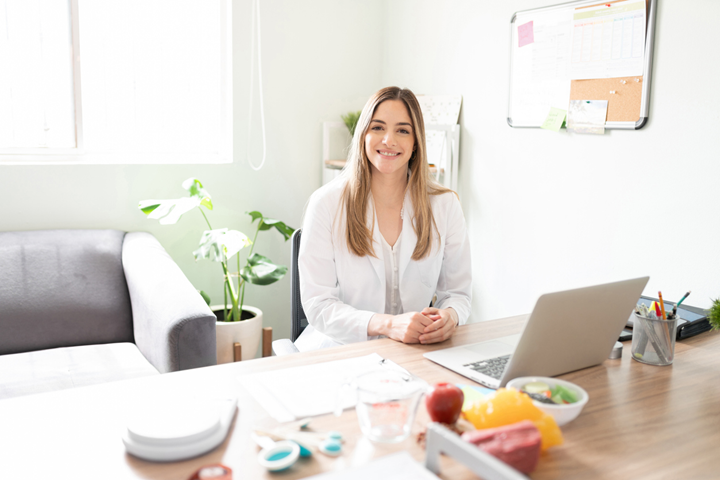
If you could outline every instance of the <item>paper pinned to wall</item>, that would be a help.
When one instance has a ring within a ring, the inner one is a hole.
[[[566,110],[561,109],[553,107],[551,107],[550,111],[545,121],[540,128],[554,131],[558,133],[562,126],[567,114]]]
[[[603,134],[607,115],[607,110],[608,100],[572,100],[569,107],[567,121],[567,129],[576,133],[589,134]]]
[[[645,0],[638,1],[623,1],[576,9],[573,15],[572,34],[572,51],[570,67],[570,79],[586,79],[609,78],[640,75],[644,74],[644,56],[646,21],[646,9]]]
[[[524,24],[518,26],[518,47],[522,47],[535,42],[534,41],[533,20]]]

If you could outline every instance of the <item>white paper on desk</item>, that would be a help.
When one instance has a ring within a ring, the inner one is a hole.
[[[338,392],[343,383],[350,381],[361,374],[390,368],[407,373],[407,371],[393,362],[385,359],[375,353],[370,355],[298,367],[294,367],[237,377],[240,383],[270,415],[279,422],[287,422],[306,417],[328,414],[335,410]],[[348,398],[343,405],[343,409],[354,406],[352,399]]]
[[[576,8],[573,15],[572,34],[572,52],[570,66],[570,79],[591,79],[643,75],[644,69],[644,53],[646,25],[646,5],[644,0],[629,0],[612,3],[602,4],[592,7]]]
[[[325,473],[305,478],[308,480],[356,480],[379,479],[408,480],[438,480],[438,477],[414,460],[410,454],[406,452],[400,452],[376,459],[366,465],[356,468]]]

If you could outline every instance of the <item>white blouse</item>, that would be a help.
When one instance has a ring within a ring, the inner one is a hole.
[[[399,269],[398,253],[400,249],[401,239],[400,235],[396,241],[395,245],[391,247],[384,237],[380,234],[383,251],[383,258],[385,269],[385,277],[386,283],[385,294],[385,305],[384,314],[397,315],[403,312],[402,302],[400,296],[398,267]]]
[[[413,260],[411,256],[418,241],[413,228],[414,209],[409,195],[405,200],[402,230],[395,247],[385,247],[373,209],[372,197],[368,207],[368,227],[373,233],[373,245],[377,256],[358,256],[348,250],[345,237],[346,228],[341,196],[346,179],[339,177],[315,192],[309,200],[305,215],[298,262],[302,303],[309,325],[295,343],[300,350],[321,348],[332,345],[345,344],[377,338],[368,335],[367,330],[371,317],[379,313],[422,311],[437,296],[434,306],[441,309],[452,307],[457,312],[460,325],[465,324],[470,314],[472,275],[471,271],[470,244],[460,204],[454,192],[430,196],[430,202],[437,228],[429,254],[420,260]]]

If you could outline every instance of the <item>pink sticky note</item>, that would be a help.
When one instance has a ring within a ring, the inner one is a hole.
[[[531,21],[522,25],[518,26],[518,37],[519,47],[522,47],[526,45],[534,42],[533,21]]]

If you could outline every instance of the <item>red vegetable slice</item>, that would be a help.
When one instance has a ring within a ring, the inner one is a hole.
[[[528,420],[524,420],[520,422],[502,427],[478,430],[464,433],[461,438],[475,445],[521,472],[528,474],[535,470],[540,455],[541,435],[535,424]]]

